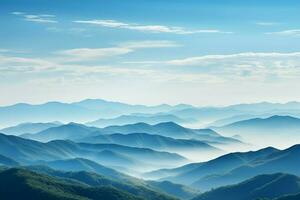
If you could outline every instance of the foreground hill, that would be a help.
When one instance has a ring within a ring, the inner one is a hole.
[[[134,200],[143,199],[136,196],[112,187],[93,187],[73,181],[69,181],[58,179],[48,176],[39,174],[22,169],[8,169],[10,170],[0,171],[0,191],[1,199],[6,200],[32,199],[55,200],[85,200],[89,199],[126,200]]]
[[[226,200],[252,200],[262,198],[266,198],[271,199],[285,195],[290,194],[295,194],[300,192],[300,178],[294,175],[282,174],[278,174],[264,175],[260,175],[240,183],[235,185],[231,185],[215,189],[205,193],[193,199],[194,200],[221,200],[219,199]]]
[[[149,149],[123,146],[114,144],[97,144],[77,143],[69,141],[59,140],[43,143],[14,136],[11,136],[0,134],[0,154],[7,157],[13,158],[20,163],[33,164],[37,161],[48,161],[68,159],[83,157],[95,161],[104,165],[111,166],[115,168],[130,168],[134,167],[136,171],[141,170],[145,170],[149,168],[157,168],[159,166],[173,166],[178,164],[188,162],[185,158],[177,154],[164,152],[160,152]]]
[[[200,193],[185,186],[179,184],[175,184],[170,182],[164,182],[146,181],[138,179],[124,175],[112,176],[105,176],[98,173],[94,173],[86,171],[76,170],[71,170],[72,168],[67,172],[54,170],[50,168],[41,166],[31,166],[27,169],[35,171],[39,173],[43,173],[52,176],[61,178],[65,178],[75,180],[94,187],[101,186],[111,186],[137,196],[144,198],[148,200],[155,199],[166,199],[166,195],[162,195],[165,194],[182,199],[189,199],[195,196]]]

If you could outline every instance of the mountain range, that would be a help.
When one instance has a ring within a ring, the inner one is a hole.
[[[132,114],[130,115],[122,115],[118,117],[109,119],[100,119],[90,122],[86,123],[86,125],[99,127],[101,128],[109,126],[118,125],[122,125],[140,123],[146,123],[152,125],[164,122],[173,122],[178,124],[191,123],[195,121],[196,120],[190,119],[183,119],[171,114]]]
[[[81,101],[72,103],[52,102],[48,102],[43,104],[33,105],[34,104],[21,103],[13,105],[0,107],[0,127],[14,126],[21,123],[34,122],[41,122],[60,121],[64,123],[75,122],[82,123],[95,120],[101,118],[109,118],[118,117],[121,115],[127,115],[135,113],[151,113],[168,112],[172,110],[178,110],[187,108],[191,108],[193,106],[181,104],[173,106],[165,104],[160,105],[156,106],[134,105],[126,104],[125,103],[113,102],[100,99],[87,99]]]
[[[115,144],[99,144],[77,143],[71,141],[57,140],[46,143],[43,143],[14,136],[11,136],[0,134],[0,154],[7,157],[13,158],[18,162],[28,164],[35,164],[33,163],[40,160],[45,161],[49,161],[82,157],[93,160],[101,164],[114,167],[114,168],[123,169],[135,167],[136,171],[141,170],[145,170],[149,168],[156,168],[159,166],[154,164],[159,162],[159,165],[171,166],[176,164],[188,162],[185,158],[177,154],[165,152],[161,152],[149,149],[123,146]]]
[[[62,125],[62,123],[58,122],[50,122],[46,123],[24,123],[14,126],[5,128],[0,130],[0,132],[10,135],[17,135],[28,134],[32,134],[37,133],[50,128],[57,127]]]

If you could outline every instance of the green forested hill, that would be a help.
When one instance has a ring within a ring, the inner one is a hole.
[[[0,172],[0,199],[3,200],[22,200],[20,199],[29,200],[89,200],[87,199],[94,200],[98,199],[113,200],[141,200],[143,199],[136,196],[111,187],[90,187],[86,185],[79,183],[58,179],[44,175],[39,174],[22,169],[8,169]]]

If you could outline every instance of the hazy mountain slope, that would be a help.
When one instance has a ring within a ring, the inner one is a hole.
[[[179,198],[184,199],[190,199],[194,197],[198,194],[199,194],[199,191],[196,190],[180,184],[175,184],[171,182],[167,181],[161,181],[163,182],[155,181],[147,181],[147,184],[154,188],[158,191],[160,191]]]
[[[160,152],[149,149],[137,148],[124,146],[113,144],[96,144],[76,143],[69,141],[58,140],[45,143],[43,143],[14,136],[11,136],[0,134],[0,154],[5,156],[14,158],[17,162],[30,163],[40,160],[48,161],[84,157],[93,160],[97,162],[115,166],[116,162],[119,167],[137,167],[134,169],[146,169],[148,167],[155,167],[150,164],[159,162],[160,165],[172,165],[186,162],[185,158],[177,154],[164,152]],[[120,162],[122,158],[124,162]]]
[[[129,200],[142,199],[123,191],[110,187],[91,187],[87,185],[65,180],[59,179],[44,175],[32,172],[22,169],[11,169],[0,172],[0,191],[1,199],[6,200],[31,199],[58,200],[85,200],[90,199],[125,200]]]
[[[196,140],[178,139],[174,139],[170,137],[166,137],[158,135],[154,135],[143,133],[133,133],[129,134],[121,134],[101,135],[85,138],[78,140],[80,141],[90,143],[110,143],[142,148],[149,148],[157,150],[168,150],[166,151],[175,150],[193,150],[191,149],[198,150],[217,151],[219,150],[203,142]]]
[[[119,180],[124,180],[129,181],[130,177],[113,169],[104,166],[90,160],[81,158],[76,158],[72,159],[62,160],[57,160],[45,162],[40,162],[36,164],[40,164],[45,165],[53,169],[58,170],[73,172],[80,171],[92,172],[111,178]]]
[[[243,139],[249,142],[260,146],[267,145],[276,146],[281,148],[285,148],[294,144],[295,144],[295,140],[300,140],[300,119],[298,118],[287,116],[273,116],[268,118],[258,118],[241,121],[221,127],[215,128],[212,128],[222,134],[229,135],[237,134],[245,138]],[[282,143],[282,139],[286,140]],[[262,141],[261,138],[265,138]]]
[[[127,104],[116,102],[112,102],[99,99],[88,99],[79,102],[69,103],[53,102],[49,102],[42,104],[35,105],[23,103],[21,103],[9,106],[4,106],[0,107],[0,127],[14,126],[21,123],[30,122],[39,122],[60,121],[64,123],[73,122],[81,123],[101,118],[108,118],[117,117],[121,115],[126,115],[134,113],[152,113],[167,112],[173,110],[178,110],[187,108],[191,108],[193,106],[181,104],[174,106],[164,104],[156,106],[134,105]]]
[[[19,166],[19,163],[12,159],[8,157],[1,155],[0,156],[0,166]]]
[[[300,193],[297,194],[285,195],[281,197],[274,199],[275,200],[299,200],[300,198]]]
[[[53,121],[70,122],[74,121],[78,122],[82,122],[91,120],[95,119],[99,117],[99,112],[78,106],[70,104],[57,102],[48,102],[48,103],[36,105],[26,104],[17,104],[10,106],[0,107],[0,126],[5,126],[5,127],[27,122],[46,122]]]
[[[98,117],[106,117],[104,118],[113,117],[134,113],[152,113],[167,112],[173,110],[178,110],[187,108],[191,108],[193,106],[182,104],[181,104],[173,106],[167,104],[163,104],[155,106],[135,105],[128,104],[124,103],[108,101],[100,99],[88,99],[81,101],[72,103],[72,105],[74,105],[78,106],[92,110],[96,110],[100,113]]]
[[[235,185],[231,185],[224,187],[218,188],[205,193],[193,199],[196,200],[221,200],[219,199],[226,200],[251,200],[261,198],[270,198],[270,199],[282,196],[282,195],[300,193],[300,178],[296,176],[285,174],[273,174],[271,175],[260,175]]]
[[[111,126],[104,128],[99,128],[86,126],[81,124],[71,123],[47,129],[42,131],[35,134],[27,134],[21,135],[22,137],[39,141],[44,142],[61,139],[66,140],[93,142],[93,143],[101,141],[100,143],[108,142],[115,143],[121,143],[108,138],[111,136],[105,136],[118,133],[120,138],[122,134],[132,134],[130,137],[134,136],[132,133],[139,133],[137,134],[147,133],[148,140],[151,136],[148,134],[154,135],[151,140],[160,140],[157,135],[164,136],[169,138],[186,139],[200,140],[204,143],[209,143],[219,145],[227,145],[234,144],[245,145],[237,139],[232,138],[228,137],[224,137],[220,135],[216,132],[210,129],[191,129],[183,127],[175,123],[171,122],[165,122],[154,125],[150,125],[145,123],[130,124],[121,126]],[[194,146],[196,142],[189,141],[191,146]],[[140,135],[139,140],[146,136]],[[118,135],[114,135],[115,140]],[[184,141],[179,142],[177,141],[178,144],[183,142]],[[135,140],[138,138],[131,138]],[[127,142],[126,145],[130,145]],[[130,136],[123,136],[128,137]]]
[[[200,163],[191,163],[177,168],[165,169],[161,169],[144,173],[143,176],[144,177],[150,179],[159,180],[157,179],[162,179],[168,177],[172,177],[180,175],[178,174],[183,174],[188,172],[198,167]]]
[[[278,133],[285,134],[285,132],[291,133],[291,132],[295,133],[300,130],[300,119],[298,118],[287,116],[271,116],[273,117],[265,118],[257,118],[236,122],[225,126],[223,127],[217,128],[215,129],[220,130],[223,132],[229,132],[234,134],[237,133],[241,134],[245,133],[250,134],[260,134],[264,132],[265,132],[265,134],[275,133],[273,132]]]
[[[170,137],[178,139],[191,139],[204,140],[208,142],[213,142],[229,144],[236,143],[242,144],[239,140],[227,137],[223,137],[216,132],[210,129],[194,129],[186,128],[177,124],[173,122],[158,123],[160,124],[150,125],[145,123],[141,123],[131,124],[120,126],[110,126],[102,129],[102,133],[110,134],[117,133],[127,134],[134,133],[145,133],[164,136],[166,137]]]
[[[231,170],[226,173],[212,173],[213,176],[204,177],[194,183],[193,182],[193,186],[200,188],[207,189],[218,186],[223,186],[229,184],[234,184],[260,174],[264,174],[277,173],[279,172],[293,174],[299,176],[300,174],[299,168],[300,164],[299,153],[300,155],[300,145],[296,145],[284,150],[274,152],[270,154],[256,159],[243,165]]]
[[[193,122],[193,120],[185,120],[178,117],[174,115],[166,114],[164,114],[142,115],[133,114],[131,115],[123,115],[116,118],[106,119],[98,119],[98,120],[87,123],[86,124],[90,126],[103,127],[105,127],[115,125],[122,125],[138,123],[140,122],[149,124],[153,125],[159,123],[165,122],[169,122],[171,121],[176,123],[183,124],[181,123]]]
[[[39,132],[45,130],[49,128],[56,127],[61,125],[61,123],[57,122],[50,122],[48,123],[23,123],[16,126],[8,127],[1,130],[0,131],[1,132],[6,134],[15,135],[19,135],[28,133],[31,134]]]
[[[68,123],[70,124],[67,124],[55,127],[49,128],[40,132],[34,134],[30,134],[22,135],[22,137],[30,139],[39,140],[37,141],[47,142],[53,140],[62,140],[69,139],[74,140],[85,137],[89,136],[91,133],[99,130],[98,128],[85,126],[81,124],[72,123]]]
[[[207,162],[199,163],[192,165],[187,166],[192,170],[186,170],[181,173],[182,168],[174,169],[174,171],[178,170],[179,172],[177,175],[169,177],[163,179],[168,180],[175,182],[185,184],[191,184],[196,181],[207,176],[218,174],[223,174],[228,172],[239,167],[249,163],[249,162],[254,161],[262,157],[265,157],[279,150],[272,148],[266,148],[258,151],[253,151],[241,153],[241,152],[227,154]],[[201,185],[200,189],[208,189],[202,185]],[[208,187],[213,185],[207,184]]]

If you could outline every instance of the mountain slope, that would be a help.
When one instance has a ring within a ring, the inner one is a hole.
[[[101,116],[106,118],[111,117],[117,117],[117,116],[129,114],[134,113],[152,113],[167,112],[173,110],[178,110],[182,109],[191,108],[192,106],[190,105],[180,104],[173,106],[167,104],[163,104],[155,106],[135,105],[128,104],[124,103],[108,101],[100,99],[88,99],[81,101],[72,103],[72,105],[80,106],[81,107],[92,110],[96,110],[96,111],[100,112],[98,119]]]
[[[232,135],[237,134],[243,137],[245,140],[250,142],[259,146],[268,145],[284,148],[295,144],[295,140],[300,140],[300,119],[295,117],[287,116],[276,116],[278,115],[266,118],[256,118],[247,120],[239,121],[222,127],[212,128],[224,135]],[[285,142],[283,144],[282,141],[284,138]],[[265,138],[262,141],[261,138]]]
[[[98,119],[98,120],[87,123],[86,124],[90,126],[103,127],[105,127],[115,125],[122,125],[140,123],[140,122],[149,124],[153,125],[159,123],[165,122],[169,122],[171,121],[175,123],[182,123],[191,122],[194,120],[187,120],[189,121],[176,117],[178,116],[167,114],[161,114],[147,115],[143,115],[133,114],[131,115],[123,115],[116,118],[106,119]]]
[[[219,150],[203,142],[196,140],[179,139],[175,139],[158,135],[154,135],[143,133],[133,133],[129,134],[121,134],[101,135],[85,138],[78,140],[87,143],[107,143],[118,144],[128,146],[143,148],[149,148],[157,150],[169,150],[167,151],[176,150],[204,150],[217,151]]]
[[[8,157],[1,155],[0,156],[0,166],[8,166],[12,167],[13,166],[19,166],[19,163],[12,159]]]
[[[79,122],[89,121],[95,119],[99,117],[99,112],[85,108],[75,105],[65,103],[55,102],[49,102],[44,104],[34,105],[22,103],[4,107],[0,107],[0,126],[11,126],[27,122],[46,122],[53,121],[70,122],[74,121]]]
[[[287,149],[279,151],[276,151],[268,155],[262,157],[258,157],[258,158],[235,168],[223,174],[219,173],[214,173],[210,176],[204,177],[192,184],[196,187],[205,188],[209,188],[219,186],[236,183],[257,175],[262,174],[278,173],[279,172],[293,174],[299,176],[300,174],[299,168],[300,164],[299,154],[300,152],[300,145],[296,145]]]
[[[262,157],[265,157],[280,150],[272,148],[266,148],[258,151],[253,151],[241,153],[240,152],[227,154],[207,162],[191,164],[187,165],[189,170],[182,171],[182,167],[177,169],[173,169],[173,171],[178,171],[176,175],[169,177],[164,178],[164,179],[179,183],[187,184],[191,184],[200,179],[201,180],[207,176],[226,173],[232,170],[247,164],[252,161],[254,161]],[[197,187],[205,190],[216,186],[212,184],[207,183],[203,179],[203,184],[199,185],[194,185]]]
[[[202,194],[193,200],[221,200],[219,199],[226,200],[251,200],[261,198],[274,198],[282,196],[282,195],[300,193],[300,178],[296,176],[285,174],[273,174],[269,175],[261,175],[245,181],[241,183],[235,185],[231,185],[224,187],[218,188]]]
[[[16,126],[14,126],[2,129],[0,132],[2,132],[6,134],[13,135],[29,134],[31,134],[39,132],[45,130],[49,128],[56,127],[61,125],[61,123],[57,122],[53,122],[49,123],[23,123]]]
[[[66,178],[78,181],[88,185],[96,187],[99,186],[111,186],[121,190],[124,190],[131,194],[150,200],[153,199],[162,200],[168,198],[164,194],[182,199],[189,199],[196,196],[198,192],[182,185],[174,184],[170,182],[167,183],[163,182],[151,182],[145,181],[127,176],[125,177],[109,177],[98,174],[85,171],[71,171],[66,172],[54,170],[50,168],[46,167],[36,166],[31,166],[27,169],[35,171],[39,173],[44,173],[51,176],[62,178]]]
[[[0,134],[0,154],[7,157],[11,157],[19,162],[29,164],[40,160],[45,161],[49,161],[67,159],[82,157],[95,161],[99,163],[115,167],[123,167],[128,168],[135,167],[136,170],[140,169],[157,168],[154,163],[158,163],[163,166],[174,166],[175,164],[186,163],[187,161],[185,158],[177,154],[164,152],[160,152],[149,149],[130,147],[113,144],[98,144],[76,143],[75,142],[59,140],[43,143],[14,136],[11,136]],[[125,162],[120,162],[121,158]],[[117,161],[118,166],[115,166]]]
[[[39,140],[37,141],[47,142],[53,140],[62,140],[71,139],[73,140],[85,137],[92,133],[92,132],[99,131],[99,129],[94,127],[90,127],[79,124],[73,123],[63,125],[59,126],[50,128],[47,129],[34,134],[30,134],[22,135],[22,137],[30,139]]]
[[[173,122],[165,122],[153,125],[150,125],[145,123],[141,123],[131,124],[120,126],[110,126],[102,129],[101,132],[103,133],[110,134],[119,133],[123,134],[138,133],[146,133],[155,135],[159,135],[167,137],[170,137],[178,139],[192,139],[203,140],[209,142],[215,143],[234,144],[241,144],[241,141],[228,137],[224,137],[220,135],[216,132],[210,129],[194,129],[186,128],[177,124]]]
[[[85,200],[90,199],[125,200],[133,200],[142,199],[135,196],[128,193],[111,187],[90,187],[86,185],[74,182],[62,180],[21,169],[11,169],[0,172],[0,191],[1,199],[6,200],[31,199],[59,200]]]

